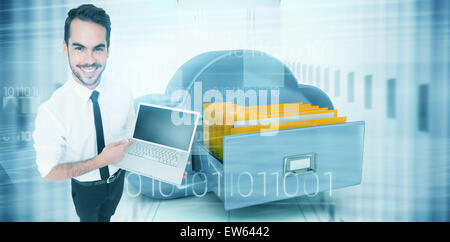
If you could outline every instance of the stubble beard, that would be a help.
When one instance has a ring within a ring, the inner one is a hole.
[[[86,82],[81,76],[77,71],[76,73],[74,66],[73,68],[69,57],[69,65],[74,76],[75,75],[77,78],[81,83],[83,85],[87,87],[97,86],[101,79],[102,74],[103,72],[106,68],[106,62],[103,66],[103,69],[101,71],[98,75],[95,81],[91,83]],[[96,64],[95,62],[94,64]]]

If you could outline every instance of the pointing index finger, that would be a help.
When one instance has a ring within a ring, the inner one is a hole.
[[[136,141],[130,140],[132,141],[125,141],[123,145],[124,145],[124,148],[127,148],[128,147]]]

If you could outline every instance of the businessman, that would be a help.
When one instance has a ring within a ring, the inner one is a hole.
[[[90,4],[86,4],[70,10],[65,22],[63,46],[72,74],[65,84],[54,92],[50,99],[41,104],[36,117],[33,135],[37,166],[40,173],[48,181],[71,179],[72,196],[76,211],[81,221],[109,221],[114,213],[122,195],[124,179],[124,171],[114,166],[114,163],[120,162],[125,154],[125,149],[133,143],[128,140],[134,115],[132,96],[127,87],[112,79],[102,79],[102,74],[105,69],[110,51],[110,43],[111,23],[108,14],[102,9]]]

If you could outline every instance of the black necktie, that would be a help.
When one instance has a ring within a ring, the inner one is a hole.
[[[95,124],[97,142],[97,146],[98,154],[100,154],[104,148],[105,146],[103,129],[101,116],[100,109],[98,102],[99,91],[93,91],[90,97],[91,101],[92,99]],[[100,173],[102,181],[103,180],[107,180],[109,177],[109,173],[108,166],[105,166],[100,168]]]

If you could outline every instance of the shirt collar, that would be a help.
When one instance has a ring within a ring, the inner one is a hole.
[[[89,100],[91,95],[94,90],[99,92],[100,94],[101,95],[103,91],[104,93],[104,88],[103,81],[101,80],[97,87],[93,90],[90,89],[86,87],[74,80],[73,76],[69,81],[71,85],[77,94],[83,101],[87,101]]]

